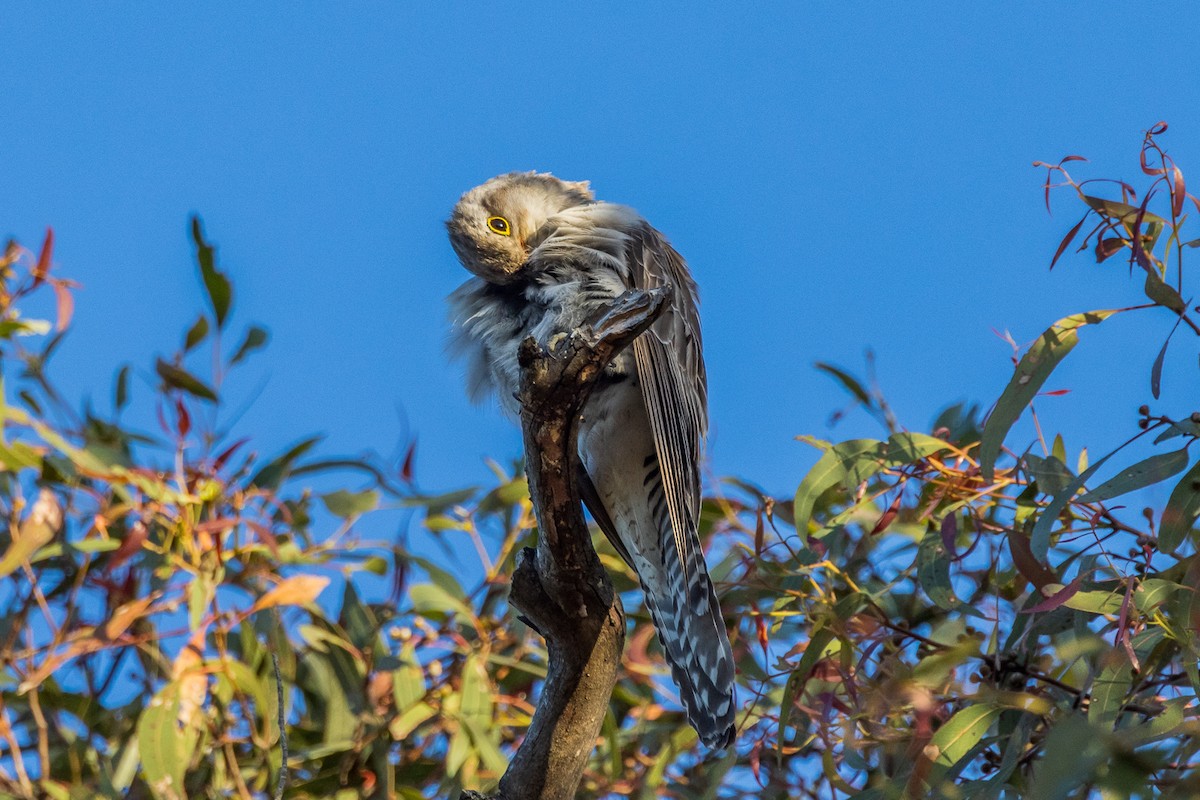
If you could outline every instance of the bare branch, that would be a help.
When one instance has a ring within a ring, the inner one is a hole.
[[[622,604],[595,552],[583,514],[576,477],[580,464],[577,442],[580,416],[597,379],[615,356],[651,325],[670,300],[669,286],[648,291],[627,291],[599,318],[557,341],[549,352],[531,338],[523,343],[520,353],[522,376],[520,396],[527,474],[539,525],[538,549],[522,551],[512,582],[510,602],[546,640],[549,656],[548,672],[530,728],[500,783],[497,798],[551,800],[573,799],[600,730],[616,679],[626,632]],[[480,795],[465,792],[462,799]]]

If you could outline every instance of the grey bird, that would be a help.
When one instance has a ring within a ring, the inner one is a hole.
[[[530,334],[545,346],[556,334],[571,332],[627,290],[672,286],[671,306],[606,371],[585,408],[580,431],[580,491],[593,517],[638,577],[689,721],[707,746],[720,749],[732,743],[735,729],[734,667],[729,639],[696,532],[701,500],[699,462],[707,424],[707,387],[694,282],[684,261],[659,232],[630,207],[596,201],[586,182],[566,182],[548,174],[529,172],[500,175],[463,194],[447,223],[449,238],[461,262],[474,275],[450,296],[454,348],[467,360],[470,394],[478,401],[493,391],[508,414],[518,416],[519,345]]]

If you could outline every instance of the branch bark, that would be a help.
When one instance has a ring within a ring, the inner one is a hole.
[[[646,291],[630,291],[615,300],[602,316],[568,335],[548,352],[529,337],[519,350],[522,378],[519,395],[529,487],[539,524],[538,549],[522,551],[511,584],[510,603],[546,639],[549,658],[548,671],[530,728],[500,782],[496,798],[503,800],[566,800],[573,798],[600,731],[617,676],[625,635],[625,618],[621,602],[594,550],[583,514],[576,479],[580,466],[578,436],[580,416],[595,383],[612,359],[651,325],[671,299],[669,286]],[[482,797],[474,792],[463,792],[462,800]]]

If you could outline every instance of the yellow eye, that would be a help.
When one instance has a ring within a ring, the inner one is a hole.
[[[512,232],[510,222],[502,216],[493,216],[488,218],[487,223],[489,229],[495,233],[505,236],[510,236]]]

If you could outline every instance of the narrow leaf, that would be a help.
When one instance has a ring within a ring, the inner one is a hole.
[[[333,514],[344,519],[355,517],[375,509],[379,502],[379,493],[372,490],[357,492],[351,492],[344,490],[337,491],[319,496],[327,509]]]
[[[1056,263],[1079,231],[1082,225],[1087,218],[1087,213],[1082,219],[1073,226],[1061,241],[1052,259],[1049,269],[1052,271]]]
[[[1025,533],[1010,526],[1006,532],[1010,551],[1015,565],[1019,573],[1040,590],[1046,585],[1059,582],[1057,575],[1033,555],[1029,539]]]
[[[1173,490],[1161,518],[1158,541],[1160,550],[1169,553],[1174,551],[1191,531],[1200,512],[1200,460],[1186,473]]]
[[[54,244],[54,236],[53,229],[48,227],[38,259],[33,271],[34,282],[33,285],[35,287],[39,285],[45,280],[49,273],[51,266],[52,255]]]
[[[131,367],[127,364],[121,367],[117,374],[114,392],[114,405],[116,410],[120,412],[127,404],[129,399],[128,388],[130,371]]]
[[[201,315],[186,333],[184,344],[184,352],[189,351],[202,341],[207,336],[209,328],[207,317]]]
[[[330,581],[328,577],[309,575],[299,575],[285,579],[263,595],[254,603],[248,613],[252,613],[276,606],[302,606],[313,602],[328,585]]]
[[[318,443],[322,437],[311,437],[300,442],[259,470],[250,481],[251,485],[259,488],[276,489],[290,474],[296,461]]]
[[[934,762],[945,767],[951,767],[974,748],[1000,714],[1000,709],[985,703],[977,703],[959,710],[935,733],[930,743],[937,753]]]
[[[997,402],[985,425],[979,450],[980,468],[985,481],[990,483],[994,477],[994,466],[1007,433],[1039,391],[1053,370],[1078,342],[1077,329],[1087,324],[1097,324],[1117,312],[1116,310],[1098,310],[1070,316],[1060,320],[1042,334],[1019,361],[1012,379]]]
[[[205,239],[199,217],[192,217],[192,234],[196,249],[197,261],[203,282],[213,310],[218,329],[223,328],[232,300],[232,287],[228,278],[215,267],[215,250]]]
[[[813,367],[826,373],[832,377],[861,404],[867,406],[871,406],[871,400],[869,394],[858,380],[844,370],[825,362],[816,362]]]
[[[865,480],[880,469],[883,447],[880,441],[872,439],[856,439],[841,443],[827,450],[803,479],[797,490],[794,500],[794,517],[796,530],[802,537],[807,535],[812,511],[818,498],[826,491],[850,479],[857,481]]]
[[[1147,271],[1144,287],[1144,291],[1147,297],[1154,302],[1171,310],[1178,314],[1183,314],[1186,310],[1186,303],[1175,288],[1166,283],[1159,275],[1156,269],[1152,268]]]
[[[67,283],[60,280],[55,280],[51,283],[56,299],[56,331],[61,332],[67,329],[73,316],[74,308],[74,298]]]
[[[1129,662],[1123,656],[1114,664],[1103,669],[1093,682],[1087,716],[1090,723],[1104,729],[1111,730],[1116,722],[1123,699],[1131,687],[1132,675]]]
[[[159,357],[156,362],[156,370],[168,389],[177,389],[210,402],[216,402],[218,398],[214,390],[199,379],[181,368],[171,364]]]
[[[164,800],[176,800],[184,796],[183,784],[187,760],[184,753],[185,735],[177,724],[181,703],[179,683],[173,681],[159,691],[142,712],[137,722],[137,740],[146,782],[155,797]]]
[[[1174,217],[1178,217],[1182,211],[1183,206],[1186,195],[1186,188],[1184,178],[1181,171],[1177,166],[1173,166],[1173,171],[1172,212]]]
[[[1189,460],[1186,448],[1171,452],[1155,454],[1126,468],[1096,488],[1078,497],[1080,502],[1093,502],[1105,500],[1138,490],[1160,482],[1181,472],[1187,467]]]
[[[1077,577],[1064,587],[1043,600],[1031,606],[1021,609],[1018,613],[1029,614],[1050,611],[1055,609],[1064,604],[1080,591],[1082,583],[1082,577]]]
[[[1062,491],[1055,493],[1052,499],[1041,511],[1030,537],[1030,547],[1033,556],[1043,563],[1047,560],[1053,527],[1059,516],[1067,507],[1076,494],[1107,460],[1120,451],[1119,447],[1096,462],[1067,485]]]
[[[1095,210],[1112,219],[1123,224],[1133,225],[1138,218],[1142,210],[1138,207],[1122,202],[1084,195],[1083,200]],[[1142,217],[1144,222],[1166,223],[1163,218],[1147,211]]]
[[[1116,237],[1098,238],[1094,251],[1097,263],[1101,263],[1116,253],[1123,249],[1127,242],[1124,238]]]
[[[251,326],[247,331],[245,338],[230,360],[229,365],[231,366],[240,362],[256,350],[260,349],[267,343],[269,336],[265,329],[255,326]]]
[[[1166,352],[1169,344],[1175,332],[1184,318],[1181,313],[1165,340],[1152,366],[1151,379],[1151,388],[1154,399],[1159,399],[1160,395],[1162,371]]]
[[[825,627],[813,633],[800,660],[792,671],[785,685],[780,708],[777,740],[779,749],[777,755],[782,760],[785,747],[788,743],[786,731],[793,713],[795,700],[808,680],[819,660],[823,657],[828,646],[834,639],[834,633]]]

